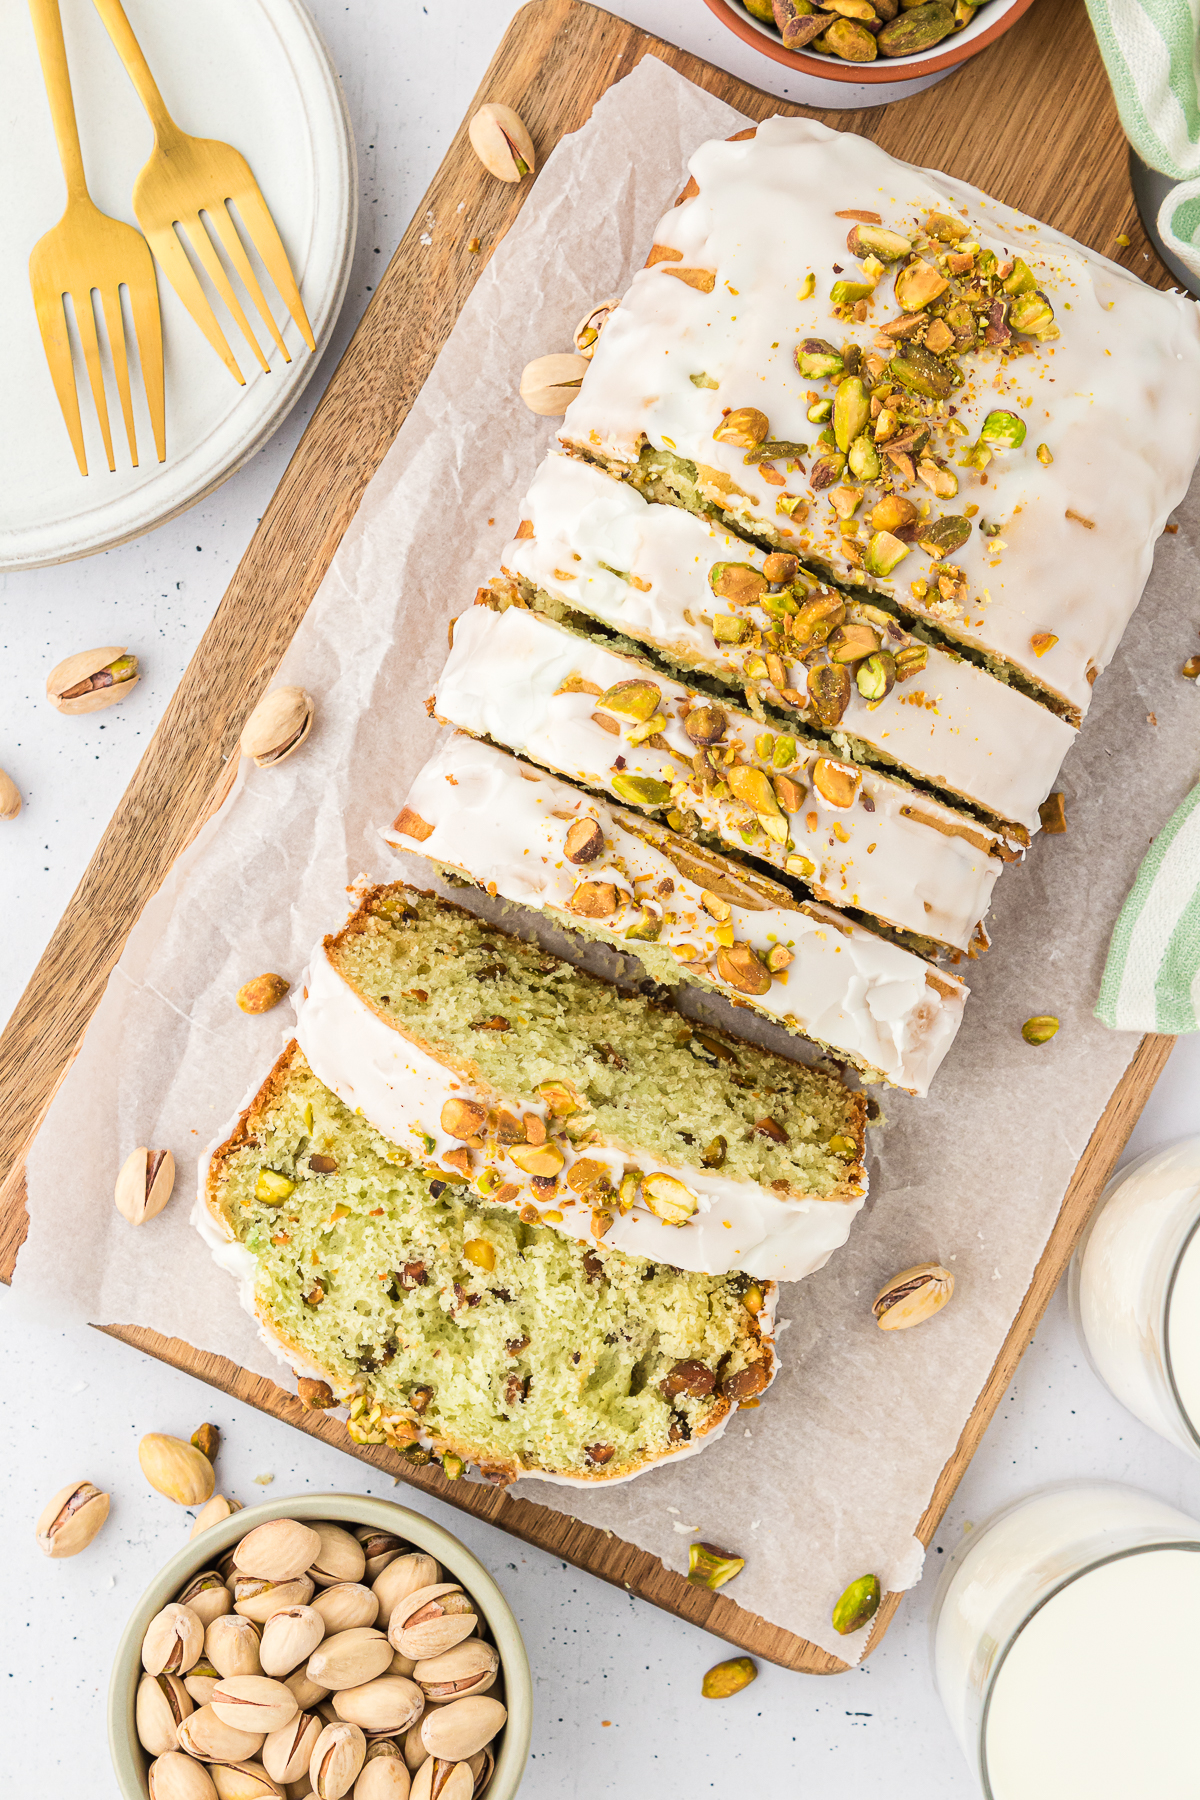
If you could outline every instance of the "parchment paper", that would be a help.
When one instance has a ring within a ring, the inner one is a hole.
[[[439,732],[423,711],[446,654],[446,625],[493,570],[518,517],[518,500],[556,429],[516,401],[519,372],[530,357],[564,347],[587,306],[628,284],[697,144],[746,122],[650,58],[601,100],[588,124],[555,151],[486,271],[359,511],[278,675],[314,693],[318,720],[306,749],[275,771],[248,771],[140,919],[28,1162],[31,1230],[17,1268],[17,1286],[49,1309],[151,1327],[286,1381],[189,1223],[196,1152],[220,1131],[278,1053],[284,1010],[249,1020],[233,1004],[240,983],[269,968],[297,978],[317,937],[340,924],[354,875],[398,872],[373,829],[393,817]],[[829,1607],[848,1581],[872,1569],[890,1589],[913,1584],[923,1559],[913,1531],[1023,1297],[1079,1156],[1138,1039],[1108,1032],[1091,1017],[1110,929],[1149,840],[1196,779],[1196,688],[1177,673],[1197,641],[1200,506],[1193,486],[1176,536],[1163,538],[1148,592],[1064,770],[1068,835],[1038,840],[1025,864],[1002,875],[991,922],[995,948],[965,969],[974,994],[958,1041],[925,1102],[880,1089],[889,1123],[875,1138],[870,1204],[828,1269],[781,1294],[783,1372],[760,1410],[744,1411],[703,1455],[621,1487],[582,1492],[526,1481],[520,1494],[614,1531],[682,1569],[695,1532],[747,1556],[733,1598],[844,1657],[862,1648],[832,1633]],[[946,1262],[958,1278],[954,1303],[931,1324],[904,1334],[880,1334],[868,1309],[878,1286],[900,1268],[928,1258]],[[135,1233],[113,1212],[111,1187],[122,1158],[137,1143],[172,1147],[180,1165],[175,1199],[156,1221]],[[1033,1050],[1019,1036],[1024,1018],[1049,1011],[1063,1020],[1052,1043]],[[471,232],[471,220],[456,213],[428,223],[429,234]],[[409,871],[428,885],[428,866],[413,858]]]

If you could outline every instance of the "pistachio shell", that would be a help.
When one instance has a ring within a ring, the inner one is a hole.
[[[342,1582],[319,1590],[314,1596],[311,1604],[324,1623],[326,1635],[331,1636],[349,1629],[376,1625],[380,1612],[379,1597],[371,1588],[360,1583]]]
[[[16,818],[20,812],[22,803],[20,793],[12,779],[4,770],[0,768],[0,820],[10,820]]]
[[[47,699],[63,714],[79,714],[102,710],[126,697],[138,681],[137,658],[128,656],[125,647],[107,646],[77,653],[63,660],[51,671],[46,684]],[[63,697],[118,662],[124,665],[106,685],[87,690],[70,698]],[[127,664],[132,664],[132,672],[127,672]]]
[[[501,181],[514,184],[536,169],[535,150],[526,127],[517,113],[507,106],[496,103],[485,103],[473,116],[468,127],[469,140],[478,157],[488,171]]]
[[[435,1584],[440,1580],[441,1570],[433,1558],[423,1552],[405,1552],[394,1560],[378,1575],[373,1584],[373,1591],[378,1599],[380,1622],[385,1631],[390,1624],[392,1612],[398,1603],[417,1591]]]
[[[222,1678],[237,1675],[257,1675],[262,1673],[260,1656],[261,1634],[259,1627],[249,1619],[234,1613],[216,1619],[206,1629],[204,1641],[204,1655]]]
[[[427,1712],[421,1722],[420,1739],[429,1755],[453,1761],[463,1761],[491,1742],[503,1727],[507,1718],[506,1708],[499,1700],[485,1696],[468,1696]]]
[[[262,1762],[267,1772],[276,1782],[291,1783],[307,1775],[314,1747],[323,1729],[323,1722],[317,1714],[309,1711],[299,1711],[287,1725],[267,1735],[262,1751]]]
[[[133,1225],[139,1225],[153,1219],[164,1208],[172,1193],[175,1176],[175,1163],[170,1151],[150,1152],[146,1147],[140,1147],[132,1152],[121,1168],[114,1190],[114,1201],[118,1211]]]
[[[303,688],[288,686],[269,691],[261,698],[243,727],[240,742],[241,754],[252,757],[258,767],[274,766],[287,758],[304,742],[311,729],[314,716],[314,702]]]
[[[620,304],[619,297],[613,297],[591,308],[580,321],[573,334],[573,342],[576,352],[589,360],[594,355],[596,342],[612,314]]]
[[[199,1617],[206,1630],[216,1619],[232,1612],[233,1597],[217,1570],[207,1570],[195,1575],[178,1596],[179,1603],[188,1607]]]
[[[382,1631],[374,1628],[353,1628],[326,1638],[310,1656],[306,1669],[309,1678],[333,1691],[359,1686],[381,1675],[390,1664],[394,1647]]]
[[[180,1747],[203,1762],[237,1763],[256,1756],[263,1743],[263,1734],[235,1728],[220,1720],[209,1703],[198,1708],[181,1722],[178,1732]]]
[[[53,1558],[63,1558],[75,1555],[88,1546],[103,1525],[109,1513],[110,1497],[89,1481],[81,1480],[70,1483],[56,1494],[39,1515],[36,1526],[37,1541],[44,1554]]]
[[[150,1800],[217,1800],[215,1787],[208,1771],[190,1755],[175,1749],[158,1756],[147,1771],[147,1778]]]
[[[269,1617],[263,1628],[259,1655],[264,1675],[283,1678],[307,1660],[326,1634],[327,1626],[324,1617],[311,1606],[301,1605],[279,1610]]]
[[[294,1696],[283,1682],[261,1675],[236,1675],[222,1678],[215,1689],[210,1704],[215,1714],[223,1723],[264,1736],[287,1725],[299,1709]]]
[[[324,1685],[311,1681],[305,1668],[296,1670],[285,1678],[285,1684],[290,1688],[302,1710],[312,1711],[329,1697],[330,1690]]]
[[[316,1800],[338,1800],[350,1790],[365,1760],[366,1742],[362,1729],[351,1723],[339,1722],[325,1727],[315,1744],[309,1766],[309,1777]]]
[[[141,1438],[138,1449],[139,1463],[150,1485],[165,1497],[184,1507],[199,1506],[211,1497],[214,1485],[214,1475],[211,1463],[190,1444],[168,1435],[152,1433]]]
[[[272,1779],[260,1763],[247,1761],[233,1764],[215,1764],[210,1772],[220,1800],[284,1800],[282,1786]]]
[[[588,358],[571,353],[553,353],[534,359],[524,369],[520,380],[519,393],[526,406],[540,416],[557,416],[563,414],[576,396],[589,366]]]
[[[241,1503],[229,1500],[225,1496],[214,1494],[200,1509],[194,1522],[189,1537],[194,1538],[242,1508]]]
[[[184,1674],[198,1661],[204,1647],[205,1632],[201,1621],[188,1607],[170,1602],[150,1622],[143,1640],[141,1654],[143,1666],[148,1674],[156,1676],[162,1673]]]
[[[415,1659],[438,1654],[471,1634],[477,1622],[472,1604],[457,1583],[436,1583],[408,1595],[393,1608],[389,1623],[388,1638],[394,1649]]]
[[[196,1706],[207,1705],[211,1700],[212,1691],[220,1677],[214,1665],[202,1654],[201,1658],[183,1678],[183,1684],[189,1697]]]
[[[306,1571],[320,1587],[346,1582],[353,1583],[360,1582],[365,1571],[366,1555],[359,1540],[341,1526],[327,1522],[320,1522],[315,1527],[320,1543],[320,1548]]]
[[[470,1800],[474,1790],[474,1774],[468,1762],[456,1763],[447,1759],[427,1757],[414,1774],[409,1800]]]
[[[415,1682],[401,1675],[384,1675],[352,1688],[334,1693],[332,1704],[338,1716],[360,1726],[365,1732],[404,1731],[423,1713],[426,1696]]]
[[[881,1330],[903,1330],[919,1324],[931,1318],[947,1304],[954,1292],[954,1275],[937,1263],[926,1263],[902,1271],[885,1284],[873,1303],[872,1310]]]
[[[299,1605],[307,1605],[313,1597],[314,1583],[305,1575],[289,1581],[274,1582],[235,1573],[233,1589],[236,1613],[262,1626],[277,1611]]]
[[[305,1575],[322,1547],[318,1531],[295,1520],[282,1518],[269,1521],[250,1531],[237,1545],[233,1559],[235,1569],[244,1574],[274,1583],[289,1582]]]
[[[138,1686],[135,1703],[135,1727],[138,1740],[151,1756],[160,1756],[178,1747],[177,1729],[180,1722],[194,1710],[194,1703],[180,1677],[168,1674],[151,1675],[144,1672]]]

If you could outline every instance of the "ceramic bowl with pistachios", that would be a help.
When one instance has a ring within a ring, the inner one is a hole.
[[[453,1535],[407,1508],[362,1496],[298,1495],[235,1512],[190,1539],[143,1594],[119,1644],[109,1695],[109,1747],[123,1800],[413,1800],[512,1800],[521,1780],[531,1736],[533,1686],[517,1623],[493,1578]]]
[[[824,80],[892,86],[947,72],[985,49],[1019,20],[1033,0],[878,0],[779,0],[704,0],[711,12],[744,42],[779,63]]]

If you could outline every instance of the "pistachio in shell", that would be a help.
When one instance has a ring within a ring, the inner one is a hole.
[[[613,297],[591,308],[580,321],[573,334],[573,344],[577,353],[589,360],[594,354],[596,343],[612,315],[620,304],[619,297]]]
[[[178,1729],[179,1746],[191,1756],[204,1763],[233,1763],[245,1761],[257,1755],[264,1741],[261,1734],[228,1725],[218,1718],[210,1703],[197,1708],[182,1721]]]
[[[147,1772],[147,1783],[150,1800],[217,1800],[217,1792],[210,1774],[200,1761],[178,1749],[172,1749],[158,1756],[151,1764]]]
[[[902,1271],[885,1284],[873,1302],[872,1310],[881,1330],[904,1330],[930,1319],[948,1303],[954,1292],[954,1275],[937,1263],[925,1263]]]
[[[141,1439],[138,1449],[139,1462],[147,1480],[154,1489],[165,1497],[184,1507],[200,1506],[212,1496],[214,1485],[214,1472],[210,1461],[191,1444],[165,1434],[150,1433]]]
[[[284,1800],[284,1789],[267,1772],[261,1763],[250,1761],[232,1763],[213,1763],[210,1772],[219,1800]]]
[[[300,687],[286,686],[269,691],[258,702],[242,730],[240,744],[242,754],[251,757],[258,767],[274,767],[296,751],[310,734],[314,716],[314,704],[310,695]]]
[[[77,653],[59,662],[47,678],[46,691],[50,703],[63,714],[80,714],[101,710],[125,698],[139,680],[137,657],[130,655],[124,647],[108,646]]]
[[[56,1493],[40,1514],[36,1526],[36,1536],[39,1547],[47,1557],[58,1559],[76,1555],[90,1544],[106,1521],[111,1498],[88,1480],[70,1482]]]
[[[282,1518],[268,1521],[248,1533],[236,1547],[233,1560],[235,1569],[240,1573],[273,1582],[288,1582],[301,1577],[310,1568],[321,1548],[320,1534],[314,1529],[297,1520]]]
[[[161,1755],[178,1748],[178,1724],[194,1710],[194,1703],[180,1677],[164,1673],[154,1676],[144,1672],[137,1688],[135,1703],[135,1729],[138,1740],[151,1757]]]
[[[340,1800],[352,1787],[366,1759],[366,1738],[360,1727],[348,1722],[338,1722],[326,1725],[314,1745],[309,1765],[309,1779],[315,1800]]]
[[[468,126],[469,142],[486,169],[504,183],[515,184],[536,170],[536,154],[526,126],[517,113],[505,105],[490,102],[477,109]]]
[[[0,768],[0,820],[14,820],[20,813],[22,802],[20,793],[12,779],[4,770]]]
[[[470,1695],[428,1710],[421,1719],[420,1739],[428,1753],[445,1760],[460,1762],[477,1753],[495,1738],[507,1720],[507,1712],[503,1703],[490,1696]]]
[[[230,1500],[222,1495],[215,1494],[199,1509],[189,1537],[194,1538],[242,1508],[241,1503]]]
[[[525,366],[520,379],[519,393],[526,406],[540,416],[561,416],[576,397],[590,363],[586,357],[573,353],[553,353],[535,359]]]
[[[131,1225],[140,1225],[154,1218],[166,1205],[173,1190],[175,1175],[174,1159],[170,1151],[150,1151],[145,1146],[133,1150],[122,1166],[114,1190],[114,1202],[117,1209]]]

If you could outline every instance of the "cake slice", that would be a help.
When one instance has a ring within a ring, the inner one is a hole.
[[[832,747],[795,730],[765,731],[762,722],[645,664],[622,639],[620,653],[515,604],[506,608],[485,589],[476,605],[455,622],[452,649],[432,702],[437,718],[505,746],[554,771],[664,821],[692,838],[730,847],[798,880],[813,898],[871,916],[930,954],[987,945],[981,923],[1002,864],[1020,855],[1024,829],[1004,832],[893,776],[835,755]]]
[[[967,991],[960,981],[826,906],[810,902],[798,904],[786,888],[637,814],[607,803],[460,732],[449,738],[418,776],[386,840],[399,850],[418,851],[451,877],[467,877],[490,893],[542,911],[558,923],[634,955],[657,982],[698,981],[850,1060],[869,1081],[885,1081],[924,1095],[961,1022]]]
[[[327,1382],[350,1407],[349,1433],[360,1443],[387,1444],[425,1461],[436,1455],[449,1476],[468,1461],[499,1482],[526,1475],[573,1483],[626,1480],[667,1459],[693,1454],[719,1435],[740,1400],[758,1397],[774,1378],[773,1287],[736,1275],[685,1274],[629,1256],[601,1241],[588,1247],[440,1180],[322,1085],[292,1042],[225,1141],[212,1149],[201,1170],[199,1224],[225,1266],[235,1257],[269,1342]]]
[[[694,154],[682,202],[661,221],[648,262],[607,322],[561,433],[567,447],[634,481],[647,494],[702,511],[772,547],[794,552],[841,581],[875,584],[896,605],[994,666],[1015,670],[1074,722],[1086,712],[1092,683],[1111,657],[1148,577],[1156,537],[1186,491],[1200,448],[1200,320],[1190,298],[1149,288],[1128,272],[965,184],[898,161],[871,142],[806,119],[773,118],[727,142],[709,141]]]
[[[865,1099],[824,1068],[809,1067],[710,1030],[696,1031],[673,1010],[630,995],[441,899],[396,884],[369,891],[345,928],[315,952],[298,1006],[297,1039],[311,1069],[345,1104],[465,1193],[514,1210],[520,1219],[678,1267],[715,1273],[739,1269],[774,1279],[801,1279],[844,1242],[865,1195],[864,1151]]]
[[[893,611],[830,587],[802,570],[795,555],[766,553],[705,519],[671,506],[648,503],[631,484],[615,481],[594,465],[552,454],[544,460],[522,505],[518,537],[504,552],[503,565],[528,603],[555,616],[597,624],[648,645],[676,669],[696,670],[815,733],[836,735],[857,759],[895,767],[1001,821],[1037,830],[1039,813],[1076,734],[1074,728],[1034,699],[954,652],[921,641],[903,628]]]

